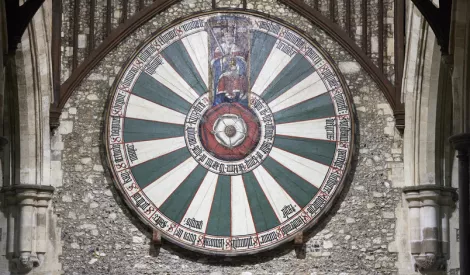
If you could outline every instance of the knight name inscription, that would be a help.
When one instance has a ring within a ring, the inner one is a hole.
[[[354,137],[354,128],[348,92],[332,62],[320,47],[291,27],[269,18],[234,11],[226,12],[221,11],[191,17],[156,34],[140,47],[116,81],[107,115],[106,143],[109,163],[116,185],[127,202],[146,224],[162,232],[164,237],[184,247],[205,253],[235,255],[266,250],[292,239],[295,234],[315,224],[337,195],[348,172]]]

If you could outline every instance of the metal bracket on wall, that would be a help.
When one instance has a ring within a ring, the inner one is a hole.
[[[306,247],[305,238],[303,232],[300,232],[296,234],[294,238],[294,245],[296,256],[299,259],[305,259],[306,257]]]
[[[151,250],[150,253],[152,256],[158,256],[162,243],[161,232],[157,230],[154,229],[152,235],[152,244],[150,250]]]

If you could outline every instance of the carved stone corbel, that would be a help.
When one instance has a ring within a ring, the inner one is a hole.
[[[2,188],[7,204],[8,226],[7,254],[11,264],[11,269],[16,272],[22,274],[28,273],[34,268],[40,266],[44,261],[45,254],[47,249],[47,207],[54,191],[53,186],[29,185],[16,185]]]
[[[457,199],[455,188],[432,185],[418,185],[404,188],[405,197],[408,203],[409,211],[410,249],[415,261],[415,269],[422,272],[431,271],[445,270],[446,266],[446,256],[448,255],[449,235],[448,227],[449,223],[450,208],[454,207],[455,202]]]

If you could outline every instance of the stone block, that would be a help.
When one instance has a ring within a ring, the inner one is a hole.
[[[331,241],[324,241],[323,244],[323,248],[328,249],[333,247],[333,242]]]
[[[67,120],[62,120],[58,129],[59,130],[59,134],[61,134],[63,135],[71,133],[73,130],[73,121]]]
[[[395,216],[394,212],[387,211],[383,211],[382,214],[383,218],[388,219],[394,219],[395,217]]]
[[[86,48],[87,44],[87,36],[84,34],[79,34],[78,37],[78,48]]]
[[[361,67],[358,62],[347,61],[345,62],[339,62],[338,66],[339,66],[340,71],[345,74],[352,74],[359,73],[361,68]]]

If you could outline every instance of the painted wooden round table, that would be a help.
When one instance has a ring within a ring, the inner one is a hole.
[[[294,29],[279,22],[259,15],[231,11],[196,15],[174,24],[152,35],[134,54],[115,82],[106,117],[107,124],[106,141],[108,160],[116,184],[126,201],[142,221],[161,232],[165,238],[187,248],[209,254],[237,255],[253,253],[272,248],[293,238],[298,233],[313,225],[327,209],[341,189],[350,164],[354,133],[350,101],[347,90],[334,65],[320,47]]]

